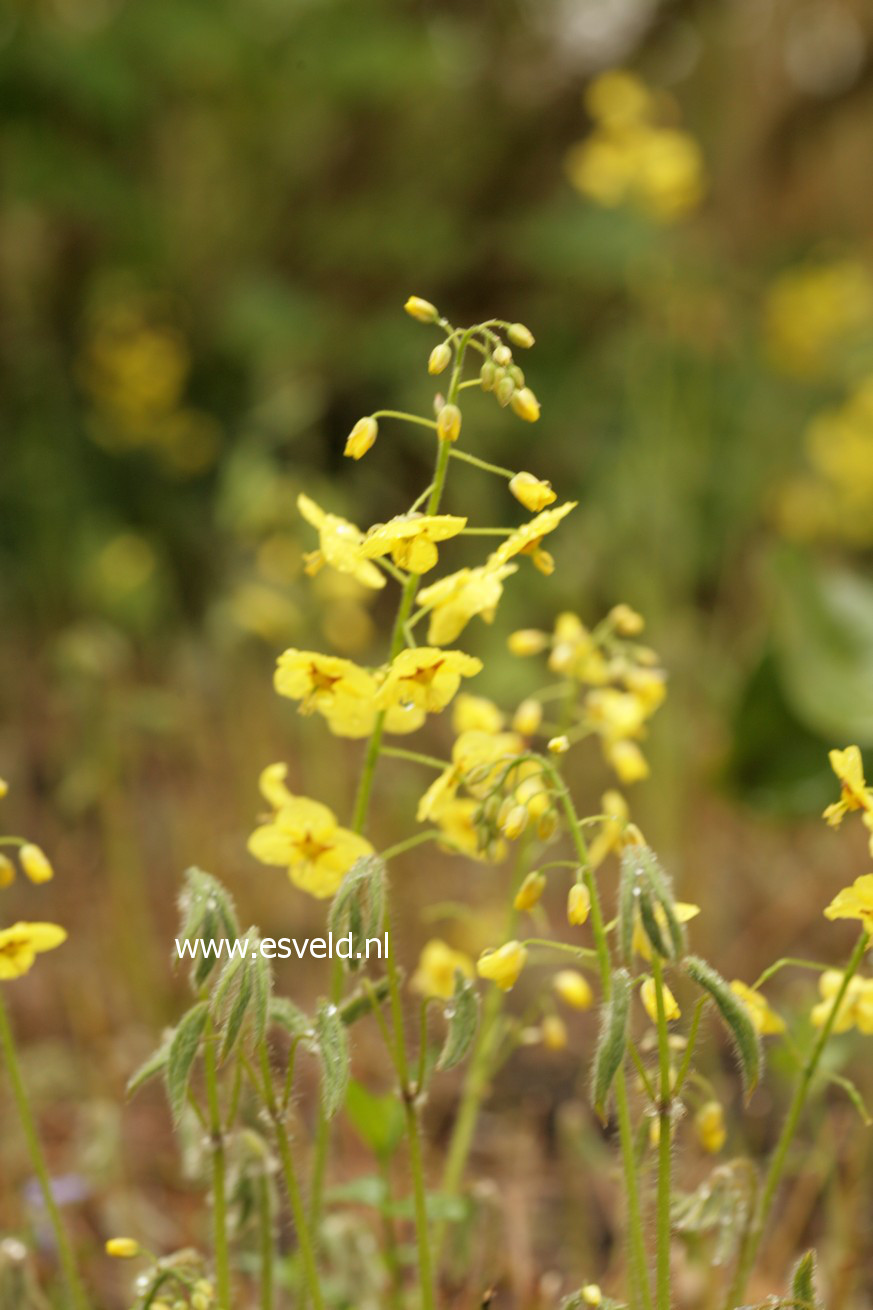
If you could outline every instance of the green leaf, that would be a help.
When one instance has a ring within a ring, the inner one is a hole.
[[[618,938],[622,961],[629,967],[632,963],[632,946],[636,907],[636,891],[638,884],[637,864],[632,848],[625,848],[622,854],[619,889],[618,920]]]
[[[390,986],[388,978],[379,978],[366,987],[359,989],[340,1004],[340,1017],[347,1028],[382,1004],[388,999],[390,992]]]
[[[791,1310],[818,1310],[820,1303],[816,1295],[815,1286],[816,1260],[814,1250],[809,1250],[800,1259],[793,1270],[791,1282],[790,1303]]]
[[[344,878],[333,900],[328,917],[328,927],[335,937],[343,937],[351,933],[354,940],[380,937],[384,927],[385,905],[385,864],[378,856],[365,856],[355,862]],[[344,964],[347,969],[354,970],[362,967],[355,950]]]
[[[453,995],[444,1011],[448,1024],[448,1032],[437,1062],[437,1068],[444,1071],[454,1067],[463,1060],[472,1045],[477,1027],[479,1003],[477,993],[472,981],[458,968],[455,972],[455,983]]]
[[[659,905],[665,919],[670,940],[671,950],[668,958],[679,959],[684,955],[686,944],[686,934],[676,915],[675,900],[671,880],[660,864],[656,855],[648,846],[638,847],[638,858],[655,902]]]
[[[126,1085],[126,1095],[131,1096],[148,1081],[164,1071],[167,1064],[172,1034],[169,1034],[161,1044],[137,1069],[131,1076]]]
[[[672,958],[671,946],[665,938],[662,932],[655,913],[654,904],[648,886],[639,885],[637,899],[641,923],[643,930],[652,950],[664,959]]]
[[[250,969],[252,980],[252,1000],[251,1013],[252,1041],[257,1046],[264,1038],[268,1027],[273,979],[270,961],[259,952],[250,961]]]
[[[183,1016],[170,1041],[165,1075],[168,1095],[173,1116],[178,1122],[185,1104],[191,1073],[209,1015],[209,1007],[207,1001],[200,1001]]]
[[[347,1091],[345,1107],[350,1121],[365,1144],[382,1160],[389,1160],[402,1140],[405,1128],[405,1118],[403,1108],[397,1097],[392,1095],[377,1096],[371,1093],[355,1080],[351,1080]]]
[[[686,959],[685,968],[694,981],[710,995],[734,1041],[747,1099],[751,1095],[759,1081],[762,1063],[761,1043],[747,1007],[736,995],[722,976],[707,963],[698,957],[691,956]]]
[[[322,1095],[326,1117],[332,1118],[344,1102],[350,1075],[350,1061],[347,1031],[336,1006],[322,1002],[316,1015],[315,1026],[315,1035],[322,1068]]]
[[[187,941],[200,940],[208,942],[223,938],[236,940],[240,935],[240,929],[232,899],[220,882],[209,874],[194,866],[186,871],[180,901],[181,920],[180,938]],[[201,951],[197,956],[191,970],[192,986],[198,990],[219,963],[220,956],[206,955]]]
[[[605,1120],[605,1106],[612,1084],[625,1056],[631,989],[631,977],[625,969],[619,969],[613,974],[611,998],[602,1007],[601,1030],[597,1045],[593,1064],[591,1098],[593,1106],[600,1118]]]
[[[287,998],[274,996],[269,999],[268,1008],[269,1023],[274,1024],[282,1028],[293,1038],[310,1038],[314,1036],[314,1027],[312,1019]]]

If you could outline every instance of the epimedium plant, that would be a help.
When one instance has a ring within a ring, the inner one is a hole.
[[[319,536],[307,570],[336,569],[375,591],[394,581],[400,593],[385,660],[375,668],[313,650],[289,649],[277,661],[275,689],[324,721],[335,736],[364,742],[359,782],[346,827],[324,802],[292,792],[283,763],[266,766],[259,785],[268,809],[248,841],[256,860],[285,869],[295,888],[327,904],[327,929],[335,936],[385,940],[384,960],[333,959],[328,993],[310,1014],[274,991],[271,960],[255,927],[243,930],[229,893],[208,872],[188,870],[181,900],[181,940],[202,947],[232,940],[242,947],[231,956],[201,949],[191,957],[192,1004],[131,1082],[131,1091],[161,1075],[183,1140],[201,1157],[211,1196],[212,1250],[155,1255],[127,1236],[109,1240],[109,1254],[143,1261],[133,1289],[135,1310],[278,1305],[287,1283],[312,1307],[368,1303],[365,1280],[343,1284],[325,1224],[325,1189],[334,1117],[343,1109],[375,1156],[377,1186],[345,1193],[376,1206],[383,1242],[371,1289],[373,1303],[435,1310],[451,1227],[470,1213],[459,1205],[479,1114],[497,1071],[519,1045],[534,1040],[559,1049],[570,1039],[559,1008],[601,1010],[599,1037],[583,1055],[595,1117],[615,1125],[624,1195],[626,1259],[618,1272],[593,1270],[565,1305],[667,1310],[675,1303],[671,1257],[676,1240],[690,1236],[712,1242],[725,1310],[741,1306],[807,1100],[816,1081],[836,1080],[863,1111],[854,1084],[824,1067],[822,1056],[832,1032],[873,1030],[873,983],[859,973],[873,933],[873,873],[836,895],[825,914],[860,921],[861,931],[843,970],[780,958],[753,985],[726,979],[688,946],[689,927],[699,908],[676,899],[670,879],[634,821],[623,793],[610,789],[595,814],[581,813],[563,773],[566,755],[583,740],[596,739],[621,785],[629,786],[649,773],[641,742],[667,688],[656,654],[642,642],[643,619],[622,603],[591,629],[575,614],[560,614],[551,633],[527,628],[509,636],[516,657],[545,660],[549,678],[509,714],[465,685],[484,670],[481,659],[454,645],[475,618],[493,621],[506,583],[529,564],[548,577],[555,565],[543,542],[574,508],[537,475],[494,465],[463,447],[468,393],[483,391],[528,423],[539,419],[539,405],[512,353],[535,344],[527,327],[497,320],[456,328],[427,301],[412,297],[406,311],[441,334],[428,359],[429,373],[449,379],[432,416],[381,410],[357,422],[345,450],[355,461],[369,454],[387,421],[409,422],[435,441],[434,476],[405,513],[365,531],[301,495],[299,511]],[[391,861],[427,842],[447,856],[507,867],[504,934],[475,961],[440,938],[429,941],[407,986],[392,934]],[[774,1151],[762,1174],[748,1159],[720,1163],[694,1193],[680,1191],[676,1158],[690,1110],[699,1146],[718,1154],[729,1136],[724,1110],[695,1059],[710,1011],[729,1032],[747,1099],[761,1080],[763,1037],[783,1039],[798,1074]],[[379,851],[368,820],[380,761],[394,759],[423,771],[415,829]],[[460,467],[499,478],[531,516],[519,526],[488,527],[443,509],[449,472]],[[786,967],[819,969],[821,998],[812,1010],[813,1038],[792,1035],[760,989]],[[441,1172],[428,1160],[422,1118],[434,1077],[467,1061],[457,1109]],[[378,1097],[351,1077],[352,1038],[362,1023],[374,1024],[390,1058],[397,1094]],[[833,825],[855,811],[873,833],[873,801],[857,746],[831,753],[842,797],[825,815]],[[450,708],[455,739],[448,758],[392,744]],[[454,538],[492,539],[485,561],[425,582]],[[295,1097],[300,1056],[320,1066],[319,1108],[311,1142]],[[818,1305],[813,1256],[801,1258],[778,1305],[806,1310]],[[280,1190],[293,1222],[296,1251],[292,1266],[279,1257]],[[405,1141],[412,1196],[394,1196],[391,1163]],[[517,1015],[506,999],[524,972],[531,1005]],[[559,931],[547,912],[559,887],[567,925]],[[4,1017],[4,1051],[16,1084],[14,1046]],[[409,1223],[414,1232],[414,1265],[406,1259],[401,1236]]]

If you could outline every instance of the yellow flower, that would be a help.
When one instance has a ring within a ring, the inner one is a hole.
[[[488,564],[493,567],[500,567],[521,553],[532,555],[538,550],[544,537],[556,529],[565,516],[575,508],[578,502],[570,501],[561,505],[546,509],[518,528],[498,546],[489,558]]]
[[[487,564],[474,568],[466,568],[442,578],[419,592],[418,601],[422,608],[430,612],[428,640],[432,645],[443,646],[455,640],[474,616],[479,615],[489,624],[493,621],[503,590],[504,579],[516,571],[517,566],[509,564],[495,565]]]
[[[860,920],[867,934],[873,934],[873,874],[867,874],[856,879],[851,887],[842,889],[824,911],[825,917],[831,920],[850,918]]]
[[[4,854],[0,851],[0,889],[4,889],[12,884],[16,875],[15,867],[11,860]]]
[[[642,982],[640,990],[641,1000],[648,1016],[653,1023],[657,1023],[657,998],[654,978],[647,976]],[[671,1022],[677,1020],[681,1017],[681,1012],[677,1002],[669,988],[663,983],[663,999],[666,1021]]]
[[[698,1141],[705,1151],[712,1154],[717,1154],[723,1147],[727,1137],[723,1109],[719,1102],[712,1100],[702,1105],[695,1116],[694,1124]]]
[[[0,776],[0,799],[4,798],[8,794],[9,788],[7,781]]]
[[[645,960],[650,961],[652,957],[651,945],[640,920],[637,916],[634,922],[632,945],[633,950]],[[675,902],[674,907],[675,914],[679,923],[683,924],[690,921],[700,913],[700,907],[691,903]],[[664,935],[668,934],[668,926],[666,916],[662,907],[658,903],[654,910],[656,920]]]
[[[418,296],[409,296],[404,305],[404,309],[410,316],[423,323],[434,323],[439,317],[439,311],[432,303]]]
[[[511,408],[516,415],[526,421],[532,423],[538,421],[541,411],[540,403],[530,388],[523,386],[513,391],[510,401]]]
[[[550,753],[557,755],[565,754],[570,748],[570,741],[566,734],[563,734],[550,738],[547,744],[547,748]]]
[[[483,849],[477,829],[478,802],[471,798],[447,798],[432,816],[445,840],[439,845],[453,854],[461,854],[477,860],[496,863],[503,859],[506,849],[503,840],[492,841]]]
[[[473,730],[496,734],[503,727],[504,715],[497,705],[488,698],[461,692],[455,699],[452,712],[452,725],[455,732],[459,734]]]
[[[781,370],[801,377],[818,375],[845,356],[846,348],[869,332],[873,319],[873,280],[868,269],[858,260],[839,260],[828,263],[790,268],[778,276],[767,291],[764,306],[764,331],[771,360]]]
[[[588,980],[578,971],[571,969],[558,971],[553,980],[553,987],[559,998],[572,1008],[583,1010],[589,1009],[594,1004],[594,995]]]
[[[528,738],[533,736],[537,733],[543,718],[543,708],[541,702],[535,699],[527,698],[520,703],[513,717],[512,722],[513,729],[522,736]]]
[[[372,417],[368,416],[360,419],[356,422],[347,439],[344,451],[345,456],[360,460],[372,447],[377,439],[378,431],[378,422]]]
[[[0,930],[0,980],[9,980],[26,974],[34,964],[36,955],[60,946],[67,938],[66,930],[56,924],[43,922],[18,922],[8,928]]]
[[[635,742],[627,740],[620,740],[612,742],[604,742],[604,756],[615,771],[620,781],[626,785],[648,778],[650,771],[649,766],[642,751]]]
[[[257,828],[249,837],[248,848],[253,856],[263,863],[287,868],[290,880],[303,890],[320,899],[332,896],[338,888],[344,876],[358,859],[373,853],[373,848],[366,839],[339,826],[335,817],[327,806],[304,797],[294,797],[277,811],[272,821]]]
[[[460,785],[465,781],[475,795],[490,789],[500,766],[521,750],[523,744],[515,733],[496,733],[470,729],[457,737],[452,750],[452,762],[432,783],[420,800],[417,812],[418,821],[437,820],[445,804],[454,798]]]
[[[285,780],[287,776],[287,765],[280,762],[266,766],[261,772],[259,779],[259,790],[272,808],[278,810],[293,800],[293,796],[286,784]]]
[[[832,1031],[838,1034],[843,1033],[854,1027],[867,1036],[873,1032],[873,979],[865,979],[855,976],[850,980],[836,1015]],[[811,1020],[816,1027],[822,1027],[829,1017],[837,994],[843,982],[843,973],[838,970],[826,970],[820,975],[819,988],[822,999],[811,1011]]]
[[[583,883],[576,883],[571,886],[568,896],[567,909],[568,923],[573,926],[583,925],[589,916],[591,905],[590,891]]]
[[[432,939],[426,943],[421,953],[417,969],[411,980],[411,987],[421,995],[448,999],[452,996],[455,986],[455,976],[458,969],[466,977],[470,978],[474,977],[474,968],[472,960],[464,953],[453,949],[442,939]]]
[[[40,884],[50,881],[54,875],[52,865],[40,847],[32,843],[26,843],[19,848],[19,860],[24,871],[29,880],[35,884]]]
[[[786,1028],[784,1020],[774,1011],[770,1007],[762,994],[739,980],[733,980],[730,985],[731,989],[738,998],[745,1003],[754,1027],[761,1036],[782,1034]]]
[[[556,494],[553,490],[550,483],[539,479],[529,472],[518,472],[509,482],[509,489],[512,495],[527,509],[533,513],[538,513],[556,500]]]
[[[595,1283],[588,1283],[583,1286],[581,1290],[581,1297],[584,1305],[594,1307],[599,1307],[602,1302],[602,1294],[600,1286]]]
[[[503,991],[511,990],[525,965],[527,957],[527,949],[516,940],[511,940],[497,949],[484,952],[477,962],[477,971],[480,977],[493,981]]]
[[[441,374],[451,361],[452,355],[452,351],[448,342],[440,342],[431,352],[428,361],[428,373],[433,376]]]
[[[459,439],[462,423],[462,413],[456,404],[446,404],[441,408],[437,418],[437,435],[440,440],[453,443]]]
[[[376,680],[371,674],[348,659],[289,647],[279,658],[274,678],[275,689],[281,696],[300,701],[300,711],[306,715],[317,711],[327,717],[341,712],[343,701],[363,702],[369,711],[378,688]]]
[[[510,653],[520,657],[531,656],[539,654],[547,648],[549,641],[547,634],[536,629],[522,629],[514,632],[508,638],[507,645]]]
[[[385,587],[385,578],[376,565],[363,557],[360,550],[364,535],[356,525],[340,517],[326,512],[305,494],[299,494],[297,501],[298,509],[304,519],[319,532],[319,549],[306,555],[306,571],[313,576],[325,563],[339,572],[352,575],[364,586],[374,589]]]
[[[623,637],[630,637],[639,635],[644,630],[645,622],[642,616],[625,603],[619,603],[612,608],[608,617],[616,632]]]
[[[543,1044],[548,1050],[557,1051],[565,1049],[568,1043],[568,1035],[566,1026],[563,1020],[556,1013],[544,1016],[541,1026],[541,1035]]]
[[[482,663],[479,659],[458,651],[448,651],[435,647],[419,647],[402,651],[393,661],[378,693],[377,702],[380,708],[412,706],[429,713],[439,712],[447,706],[457,692],[462,678],[474,676],[481,671]]]
[[[648,120],[653,108],[652,96],[641,80],[632,73],[621,69],[612,69],[599,75],[587,87],[584,98],[586,107],[593,118],[602,125],[612,128],[618,128]]]
[[[873,790],[866,785],[860,748],[854,745],[842,750],[833,750],[828,753],[831,766],[841,785],[841,797],[839,801],[831,804],[825,810],[823,816],[830,826],[839,827],[845,814],[851,811],[863,811],[862,820],[871,832],[870,848],[873,855]]]
[[[625,831],[629,818],[629,808],[625,799],[620,793],[614,790],[609,790],[601,797],[601,806],[605,817],[589,847],[589,859],[592,869],[598,869],[610,852],[620,850],[625,843]]]
[[[517,891],[513,903],[515,909],[522,912],[532,909],[539,903],[547,884],[546,876],[541,873],[535,871],[528,874]]]
[[[435,543],[456,536],[468,523],[465,517],[449,515],[435,515],[408,514],[394,517],[386,524],[376,525],[368,531],[361,548],[362,555],[370,560],[390,553],[396,566],[411,572],[421,574],[433,568],[438,563],[438,551]]]
[[[106,1254],[114,1258],[128,1259],[137,1257],[140,1253],[141,1249],[139,1242],[134,1239],[126,1237],[117,1237],[108,1240],[105,1244]]]

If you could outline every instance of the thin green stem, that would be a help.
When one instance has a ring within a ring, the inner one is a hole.
[[[274,1255],[275,1247],[273,1229],[273,1211],[271,1191],[269,1178],[265,1172],[260,1179],[258,1185],[259,1234],[260,1240],[259,1254],[260,1258],[260,1310],[274,1310]]]
[[[452,448],[451,453],[452,458],[460,460],[473,466],[483,471],[488,472],[506,479],[511,479],[516,476],[513,471],[491,463],[460,449]]]
[[[213,1236],[216,1272],[217,1297],[220,1310],[231,1310],[230,1271],[227,1231],[226,1187],[226,1164],[223,1123],[218,1094],[217,1065],[214,1036],[208,1023],[204,1036],[204,1069],[211,1153],[213,1204]]]
[[[437,829],[429,829],[413,835],[408,838],[389,847],[381,852],[381,857],[386,863],[397,856],[420,845],[440,838],[443,834]]]
[[[671,1078],[669,1042],[662,963],[658,951],[652,951],[652,969],[655,991],[660,1084],[659,1089],[658,1115],[659,1128],[656,1235],[656,1286],[657,1310],[670,1310],[670,1255],[671,1233],[670,1211],[671,1199]]]
[[[442,771],[449,766],[449,762],[435,757],[401,748],[382,745],[381,750],[381,756],[399,759],[420,764],[424,766]]]
[[[374,411],[371,417],[376,418],[393,418],[397,419],[435,430],[437,426],[436,421],[402,411],[397,411],[386,409]]]
[[[89,1301],[81,1282],[72,1248],[52,1189],[50,1177],[23,1079],[10,1023],[3,999],[0,994],[0,1042],[19,1119],[33,1169],[38,1181],[45,1208],[54,1234],[60,1263],[67,1289],[69,1304],[77,1310],[89,1310]]]

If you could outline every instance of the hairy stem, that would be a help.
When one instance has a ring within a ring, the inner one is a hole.
[[[656,1291],[658,1310],[670,1310],[670,1254],[671,1232],[670,1212],[671,1196],[671,1105],[669,1036],[667,1023],[662,963],[657,951],[652,949],[652,969],[655,987],[659,1066],[660,1080],[658,1109],[659,1119],[657,1202],[656,1232],[657,1236]]]
[[[230,1291],[230,1269],[227,1233],[226,1194],[226,1165],[223,1124],[218,1095],[215,1038],[209,1024],[205,1033],[204,1052],[204,1066],[210,1142],[213,1201],[213,1236],[218,1304],[221,1310],[231,1310]]]

